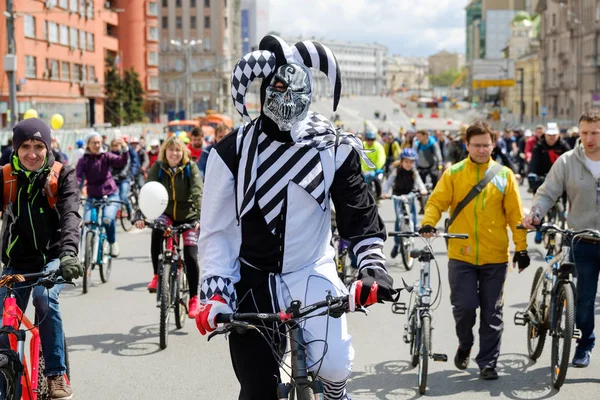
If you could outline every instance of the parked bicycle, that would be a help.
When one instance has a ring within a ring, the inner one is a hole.
[[[124,204],[120,201],[114,200],[108,200],[108,196],[103,196],[101,199],[93,200],[90,215],[89,221],[84,221],[81,231],[80,252],[80,257],[83,262],[83,280],[82,289],[84,294],[88,293],[91,277],[91,273],[97,266],[99,271],[102,283],[108,282],[112,269],[112,265],[111,246],[107,239],[106,231],[102,222],[101,217],[104,207],[112,203]]]
[[[16,292],[13,288],[13,283],[37,280],[32,286],[41,285],[47,287],[51,287],[56,284],[73,284],[59,276],[59,270],[55,271],[25,274],[6,275],[0,279],[0,287],[6,288],[6,294],[3,305],[4,312],[0,334],[9,335],[10,349],[0,351],[0,388],[4,388],[4,391],[0,391],[0,400],[50,400],[47,382],[44,374],[45,364],[41,346],[37,317],[34,324],[29,319],[17,305]],[[70,375],[67,346],[65,340],[65,361],[67,368],[65,375],[66,383],[70,382]],[[28,333],[32,335],[29,341],[29,366],[25,350],[26,337]],[[20,329],[20,324],[24,324],[24,329]]]
[[[425,394],[427,385],[428,363],[430,358],[434,361],[446,362],[448,358],[446,354],[432,353],[432,325],[433,313],[441,300],[441,277],[438,264],[435,260],[433,248],[431,244],[435,238],[458,239],[468,239],[468,234],[458,234],[438,233],[436,237],[426,238],[417,233],[410,231],[406,232],[390,232],[389,235],[404,238],[421,238],[426,245],[421,249],[412,249],[410,256],[420,261],[420,278],[410,287],[405,284],[405,288],[410,294],[408,306],[405,302],[393,302],[392,307],[392,313],[406,315],[406,322],[404,328],[403,340],[410,345],[411,364],[418,367],[418,387],[421,394]],[[432,260],[435,264],[438,277],[438,285],[436,294],[432,302],[431,276],[430,269]]]
[[[545,265],[538,268],[534,275],[529,302],[524,311],[515,313],[514,324],[522,326],[527,326],[526,333],[529,357],[533,360],[537,360],[542,353],[547,333],[552,337],[551,366],[551,381],[554,388],[559,389],[564,383],[569,363],[572,340],[581,338],[581,332],[574,327],[575,309],[575,291],[577,279],[575,265],[570,260],[570,250],[572,242],[578,240],[583,236],[591,236],[600,239],[600,232],[595,230],[588,230],[574,231],[561,228],[555,225],[543,224],[538,228],[542,233],[553,232],[562,234],[564,239],[561,251],[555,255],[554,242],[548,249]],[[519,229],[526,229],[520,225]]]
[[[308,371],[312,366],[307,365],[307,342],[304,336],[303,321],[309,318],[320,316],[338,317],[349,311],[349,303],[348,296],[333,297],[329,292],[324,301],[319,302],[303,307],[300,301],[292,301],[289,308],[279,313],[252,313],[218,314],[215,322],[225,324],[225,329],[216,331],[209,335],[208,340],[217,335],[227,333],[231,331],[242,332],[249,330],[256,330],[262,334],[259,328],[265,328],[263,322],[276,322],[284,326],[290,343],[290,383],[280,383],[277,392],[277,398],[281,400],[287,399],[304,400],[323,399],[323,384],[318,378],[319,368],[314,372]],[[279,356],[280,366],[283,362],[284,352],[276,345],[269,341],[274,355]],[[325,357],[328,347],[324,345],[324,353],[321,359]],[[366,312],[366,310],[358,307],[357,311]],[[273,333],[279,333],[279,329],[272,329]]]
[[[181,329],[185,324],[188,312],[187,306],[189,299],[189,284],[187,278],[183,256],[182,243],[180,240],[180,234],[195,227],[195,223],[187,223],[175,227],[164,224],[156,220],[152,222],[144,220],[146,226],[163,232],[164,239],[162,252],[159,256],[158,272],[157,299],[157,306],[160,310],[159,333],[159,344],[161,349],[166,349],[168,342],[168,330],[171,310],[174,312],[175,324],[177,329]]]

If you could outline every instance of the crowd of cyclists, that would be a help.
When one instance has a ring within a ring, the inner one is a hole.
[[[196,227],[183,233],[186,272],[190,285],[189,318],[196,318],[201,307],[198,295],[200,268],[198,257],[198,242],[204,178],[209,154],[230,130],[226,125],[217,126],[214,138],[205,138],[201,127],[147,143],[144,137],[109,139],[94,131],[78,143],[69,161],[41,120],[31,119],[18,124],[0,162],[12,167],[19,190],[16,200],[4,197],[4,220],[13,221],[2,233],[4,274],[25,271],[32,254],[27,255],[18,247],[29,237],[34,240],[42,238],[46,248],[35,246],[34,253],[43,259],[45,268],[59,268],[65,278],[76,279],[83,273],[72,235],[79,235],[79,206],[83,204],[83,221],[89,219],[93,202],[106,197],[115,203],[104,207],[102,218],[112,258],[120,254],[116,232],[116,218],[120,210],[140,229],[144,229],[143,217],[128,200],[133,185],[139,189],[145,182],[156,181],[165,187],[169,196],[167,208],[160,219],[163,223],[176,226],[192,222]],[[415,230],[425,235],[433,234],[441,212],[456,205],[449,194],[450,180],[480,163],[487,165],[492,160],[512,171],[500,173],[504,180],[500,192],[505,196],[511,184],[529,175],[530,190],[535,193],[555,162],[578,143],[579,126],[563,131],[554,123],[537,126],[534,131],[518,129],[496,132],[483,123],[464,126],[457,132],[401,129],[399,133],[366,131],[361,136],[367,159],[361,159],[362,173],[373,177],[373,195],[376,200],[416,193],[420,201],[420,213],[425,215],[422,228],[418,226],[416,202],[410,207]],[[58,306],[58,295],[63,286],[58,285],[51,291],[52,307],[39,307],[35,290],[33,294],[37,312],[55,316],[41,322],[43,348],[57,348],[56,354],[47,354],[46,372],[53,398],[71,399],[72,390],[62,377],[65,367],[57,337],[62,334],[62,323]],[[473,339],[469,329],[461,329],[473,316],[460,308],[470,301],[452,294],[460,346],[454,360],[459,369],[466,369]],[[476,255],[450,248],[450,255],[459,254],[461,272],[449,277],[456,290],[469,291],[478,290],[464,287],[464,280],[472,267],[482,264],[506,265],[503,256],[481,262]],[[484,346],[478,359],[483,379],[496,379],[495,362],[499,353],[499,332],[485,336],[483,328],[481,338],[498,344]],[[151,234],[150,247],[153,274],[147,289],[151,294],[157,290],[157,268],[163,233],[156,231]],[[58,202],[55,206],[35,194],[43,189],[47,191],[55,162],[74,168],[57,170]],[[517,239],[514,261],[522,270],[528,266],[529,260],[522,238],[515,232]],[[576,353],[575,365],[587,366],[593,340],[587,339],[587,348]],[[13,203],[38,205],[40,212],[15,213]],[[505,216],[509,227],[522,218],[522,210]],[[497,284],[488,301],[494,304],[503,291]],[[39,233],[28,220],[37,218],[46,229]],[[515,209],[523,207],[513,187]],[[489,275],[497,282],[504,282],[505,274]],[[390,252],[393,259],[398,255],[398,241]],[[471,226],[463,222],[455,232]],[[21,196],[21,185],[28,188],[26,195]],[[494,313],[494,306],[481,312]],[[123,211],[118,204],[120,200],[126,206]],[[43,216],[44,209],[53,211]],[[482,157],[481,163],[475,162],[478,156]]]

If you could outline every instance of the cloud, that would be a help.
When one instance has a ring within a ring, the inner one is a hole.
[[[276,0],[270,0],[269,17],[270,30],[276,31],[285,36],[297,36],[352,41],[366,43],[376,42],[387,46],[389,53],[410,56],[427,56],[443,49],[464,53],[465,43],[465,0]]]

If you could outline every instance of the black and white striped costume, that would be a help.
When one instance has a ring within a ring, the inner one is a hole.
[[[272,121],[263,115],[226,136],[211,152],[207,165],[203,199],[199,248],[202,268],[201,299],[208,300],[215,294],[222,296],[234,310],[242,312],[274,312],[286,308],[293,299],[308,304],[323,300],[329,290],[335,295],[347,294],[347,290],[337,276],[331,239],[330,198],[335,204],[339,235],[350,240],[360,268],[385,273],[385,258],[382,251],[386,233],[374,200],[369,194],[361,170],[360,162],[362,143],[351,134],[342,133],[337,135],[331,123],[319,114],[310,112],[305,119],[295,125],[289,133],[281,133]],[[273,376],[279,374],[279,369],[263,339],[256,333],[249,332],[242,335],[231,333],[230,346],[235,372],[242,385],[240,399],[271,398],[263,395],[277,386]],[[323,342],[314,342],[308,346],[309,365],[319,372],[326,389],[326,399],[346,399],[345,382],[351,371],[353,351],[345,317],[330,320],[327,335],[327,353],[321,364],[317,364],[323,353]],[[307,320],[304,324],[306,340],[325,339],[325,316]]]

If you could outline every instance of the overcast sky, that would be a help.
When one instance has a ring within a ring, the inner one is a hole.
[[[377,42],[386,46],[389,53],[407,56],[427,56],[443,49],[454,52],[465,53],[465,12],[466,0],[270,0],[269,23],[272,30],[286,36],[290,35],[352,41],[367,43]]]

